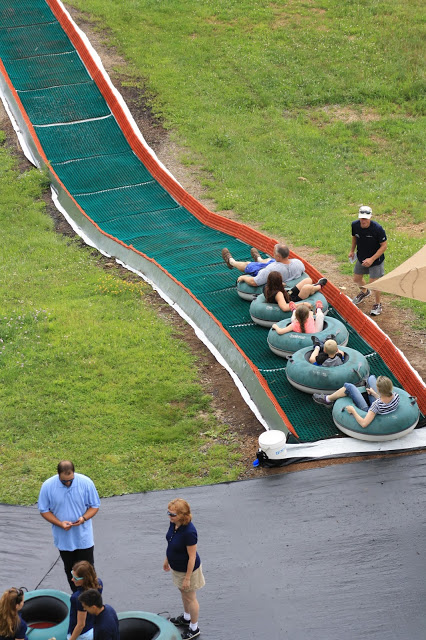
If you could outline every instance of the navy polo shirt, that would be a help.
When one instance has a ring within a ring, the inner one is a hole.
[[[109,605],[105,603],[103,611],[100,614],[95,616],[94,629],[94,640],[119,640],[119,625],[117,616],[115,610]]]
[[[359,219],[352,222],[352,236],[356,236],[357,254],[358,261],[362,263],[362,261],[373,256],[380,247],[381,244],[387,240],[386,232],[381,226],[381,225],[374,221],[370,221],[370,224],[368,228],[362,228]],[[379,258],[374,261],[373,265],[381,264],[385,258],[383,253]]]
[[[19,618],[19,622],[18,627],[14,635],[12,636],[6,636],[0,635],[0,640],[15,640],[15,638],[17,638],[21,640],[26,639],[24,640],[28,640],[26,633],[27,631],[27,623],[21,618],[19,614],[18,613]]]
[[[168,543],[166,555],[170,566],[173,570],[186,573],[189,557],[187,550],[187,546],[192,546],[196,544],[198,539],[197,532],[195,527],[191,522],[186,525],[182,525],[175,531],[173,522],[170,525],[166,537]],[[197,551],[194,572],[200,565],[200,558]]]

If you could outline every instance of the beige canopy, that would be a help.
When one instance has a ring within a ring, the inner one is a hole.
[[[423,248],[406,261],[389,273],[385,275],[372,284],[368,285],[370,289],[377,290],[426,302],[426,244]]]

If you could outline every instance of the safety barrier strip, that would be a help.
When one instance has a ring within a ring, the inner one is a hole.
[[[80,206],[70,193],[59,177],[51,166],[36,133],[17,92],[12,83],[1,59],[0,60],[0,72],[3,76],[13,97],[35,145],[38,153],[43,163],[48,167],[51,174],[57,183],[79,211],[102,235],[141,256],[159,269],[170,279],[189,295],[214,322],[242,356],[256,377],[273,406],[287,428],[294,436],[298,436],[291,422],[279,404],[259,370],[249,358],[220,322],[193,293],[157,262],[153,259],[142,252],[134,248],[132,244],[128,245],[114,236],[105,232],[87,214]]]
[[[204,224],[208,226],[233,236],[248,244],[255,246],[266,253],[272,254],[276,241],[253,229],[244,224],[225,218],[209,210],[181,187],[177,181],[166,171],[161,166],[137,135],[109,79],[98,66],[76,26],[59,0],[45,0],[70,39],[110,108],[132,149],[157,181],[168,191],[171,196]],[[426,386],[392,342],[372,320],[366,316],[342,294],[337,287],[328,282],[325,293],[328,301],[376,351],[394,374],[404,382],[404,386],[408,392],[417,397],[421,412],[426,413]],[[239,346],[235,345],[245,358],[281,414],[286,425],[294,432],[288,419],[282,411],[266,383],[254,365],[241,350]],[[30,125],[29,129],[33,137],[38,138],[2,64],[9,86],[16,96],[19,107],[25,114],[25,121]],[[321,277],[321,273],[306,261],[301,258],[306,266],[307,273],[314,279]],[[236,344],[228,333],[214,316],[206,309],[207,313],[219,324],[230,340]],[[104,236],[112,237],[96,226]],[[37,149],[42,149],[37,138]],[[292,257],[300,257],[292,251]],[[88,220],[87,215],[78,207]],[[190,296],[196,299],[190,291]],[[156,262],[147,257],[152,263]],[[196,301],[204,308],[201,302]]]

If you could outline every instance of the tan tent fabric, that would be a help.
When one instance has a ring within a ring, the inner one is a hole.
[[[389,273],[385,275],[372,284],[367,286],[371,289],[381,291],[426,302],[426,244],[423,248],[406,261]]]

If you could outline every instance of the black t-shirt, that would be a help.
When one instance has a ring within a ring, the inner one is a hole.
[[[332,358],[326,353],[322,350],[316,357],[316,364],[322,366],[327,360],[331,360],[330,361],[326,366],[338,366],[343,363],[343,359],[341,355],[337,354]]]
[[[359,261],[361,262],[365,259],[372,257],[380,247],[381,244],[387,240],[386,232],[381,226],[381,225],[374,221],[370,221],[370,224],[368,228],[362,228],[359,219],[352,222],[352,236],[356,236],[357,256]],[[384,260],[385,257],[383,253],[379,258],[374,261],[373,265],[381,264]]]

